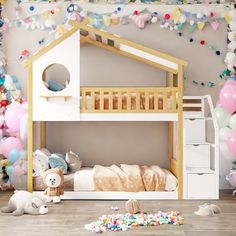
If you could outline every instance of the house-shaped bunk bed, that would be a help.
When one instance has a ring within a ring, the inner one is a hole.
[[[183,71],[187,62],[146,47],[101,30],[96,29],[83,22],[80,23],[71,21],[72,29],[40,50],[30,58],[22,63],[28,70],[28,102],[29,106],[28,123],[28,190],[33,192],[33,164],[34,122],[40,122],[40,144],[42,148],[46,146],[46,127],[45,122],[50,121],[165,121],[169,122],[169,171],[177,178],[178,186],[175,191],[170,192],[164,191],[126,192],[99,192],[95,191],[91,192],[66,192],[64,197],[82,199],[122,199],[129,198],[152,199],[183,199]],[[132,59],[149,65],[158,69],[166,72],[166,87],[80,87],[80,47],[86,47],[86,44],[91,44]],[[44,85],[45,69],[56,63],[61,64],[68,69],[70,76],[70,81],[67,87],[61,91],[55,92],[48,90]],[[178,132],[174,132],[174,121]],[[174,147],[177,143],[176,154],[174,154]]]

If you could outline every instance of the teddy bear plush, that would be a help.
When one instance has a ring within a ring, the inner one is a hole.
[[[46,197],[47,202],[51,202],[52,201],[55,203],[59,203],[61,200],[60,196],[64,194],[64,192],[62,188],[62,183],[63,185],[64,179],[63,170],[58,168],[54,168],[47,170],[44,174],[44,183],[47,187],[44,192],[44,194]]]
[[[14,216],[20,216],[24,214],[37,215],[47,214],[48,212],[48,207],[46,206],[44,200],[39,197],[29,192],[25,191],[21,190],[23,191],[15,191],[11,198],[9,199],[8,206],[1,208],[1,212],[4,213],[10,213]]]

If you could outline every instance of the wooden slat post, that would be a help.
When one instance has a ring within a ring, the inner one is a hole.
[[[100,104],[100,109],[99,110],[103,111],[104,109],[104,91],[103,90],[99,90]]]
[[[93,90],[91,90],[91,112],[94,112],[95,110],[95,94]]]
[[[27,185],[27,190],[30,192],[34,191],[33,190],[33,110],[32,112],[33,107],[32,100],[33,100],[32,96],[33,82],[33,66],[31,63],[28,68],[28,79],[27,88],[28,106],[28,125],[27,123],[28,129],[28,135],[27,146],[28,166]]]
[[[139,112],[140,110],[140,91],[138,90],[136,90],[136,111]]]
[[[121,90],[118,90],[118,95],[117,93],[118,99],[118,111],[121,112],[122,112],[122,94]]]
[[[127,90],[127,112],[131,112],[131,91],[129,90]]]
[[[113,110],[113,93],[110,89],[109,94],[109,112],[112,112]]]
[[[147,91],[145,91],[145,97],[144,95],[145,101],[145,111],[148,112],[149,110],[149,92]]]
[[[168,72],[167,75],[168,83],[168,87],[173,87],[174,85],[174,74],[170,72]]]
[[[179,199],[183,199],[183,66],[179,64],[178,69],[178,113],[178,135],[177,148],[178,152],[177,155],[178,165],[178,197]]]

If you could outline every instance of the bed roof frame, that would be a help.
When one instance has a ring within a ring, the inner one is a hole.
[[[27,90],[28,102],[28,156],[30,157],[28,163],[28,190],[33,192],[33,181],[32,177],[33,165],[33,138],[32,101],[33,94],[32,85],[33,63],[39,58],[56,46],[75,33],[80,30],[80,45],[91,44],[105,49],[118,54],[149,65],[164,71],[167,73],[167,83],[169,87],[174,87],[174,78],[177,78],[178,99],[178,109],[177,113],[178,119],[178,149],[177,153],[178,157],[178,163],[171,155],[173,152],[173,140],[170,139],[173,137],[173,122],[169,122],[169,138],[170,144],[169,153],[169,163],[171,171],[178,177],[178,199],[183,199],[183,70],[186,65],[187,67],[187,62],[155,50],[122,38],[116,35],[100,30],[94,28],[88,25],[88,20],[84,20],[83,22],[79,23],[75,21],[70,21],[72,28],[67,32],[57,39],[37,52],[31,57],[22,63],[23,66],[28,69],[28,86]],[[40,121],[40,143],[43,148],[46,143],[45,138],[45,121]]]

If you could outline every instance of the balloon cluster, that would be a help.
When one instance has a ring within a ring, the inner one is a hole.
[[[3,138],[1,142],[1,152],[3,156],[1,163],[2,168],[6,171],[6,173],[9,178],[8,180],[14,188],[24,188],[26,175],[27,171],[27,154],[26,150],[27,140],[27,102],[22,99],[21,103],[17,102],[13,102],[7,107],[3,117],[1,126],[2,128]]]
[[[6,59],[3,53],[0,56],[0,141],[0,151],[1,155],[0,168],[2,169],[2,173],[0,183],[0,188],[5,190],[10,184],[16,188],[21,188],[25,182],[27,167],[27,157],[25,149],[26,149],[27,135],[27,104],[26,100],[22,96],[20,84],[15,76],[11,76],[6,74],[5,72],[7,64],[6,63]]]
[[[236,77],[230,77],[225,83],[223,88],[221,89],[220,94],[219,101],[218,99],[217,106],[214,112],[217,120],[220,131],[219,130],[220,144],[220,151],[223,157],[229,160],[233,160],[236,159]]]

